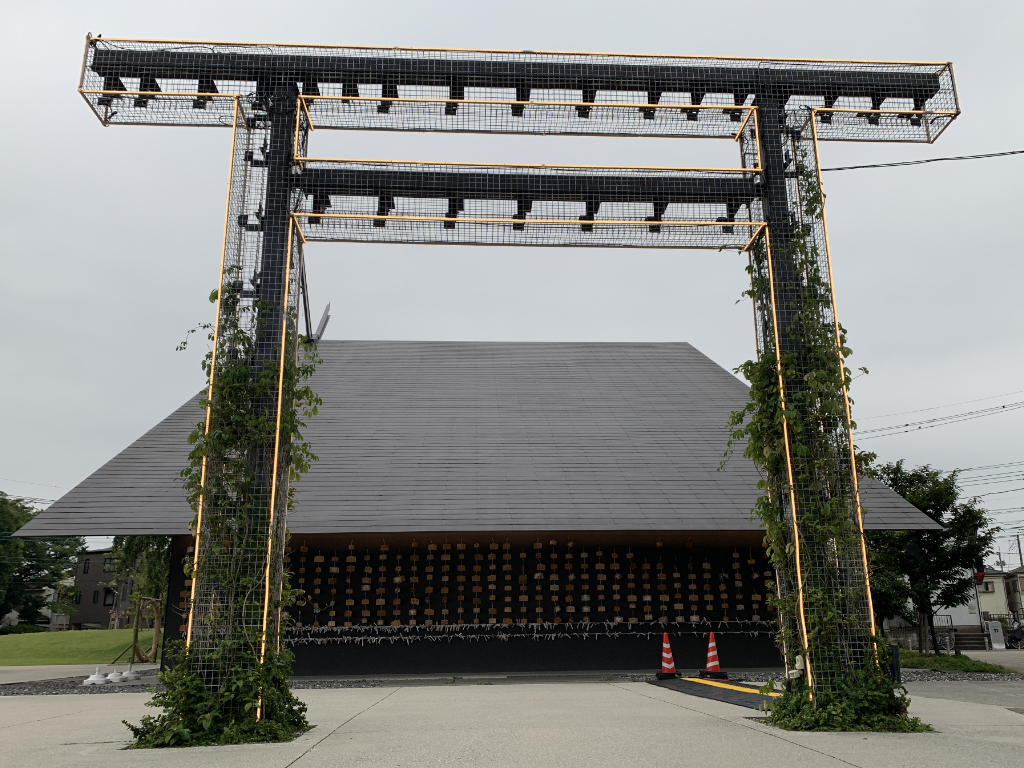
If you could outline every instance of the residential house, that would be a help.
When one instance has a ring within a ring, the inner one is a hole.
[[[87,551],[80,557],[76,570],[74,580],[77,592],[73,600],[74,610],[69,619],[71,629],[95,629],[118,628],[127,626],[127,607],[129,592],[127,583],[109,586],[116,578],[113,552],[108,548]]]
[[[1001,571],[985,569],[984,579],[978,586],[978,596],[984,620],[992,620],[1002,617],[1007,617],[1010,611],[1007,598],[1006,581],[1007,574]]]
[[[976,587],[968,596],[964,603],[954,606],[936,606],[933,621],[942,647],[947,649],[974,650],[988,650],[989,644],[984,633],[983,618],[979,592],[981,587]],[[915,624],[908,623],[901,618],[883,620],[883,629],[885,634],[902,647],[917,650],[921,642],[921,629]],[[932,648],[929,633],[925,633],[924,642],[927,648]]]
[[[1004,579],[1004,584],[1008,611],[1012,617],[1019,621],[1024,621],[1024,567],[1018,567],[1005,574]]]

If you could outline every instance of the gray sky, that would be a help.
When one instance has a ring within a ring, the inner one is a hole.
[[[0,290],[3,360],[0,490],[55,499],[162,418],[202,385],[201,350],[173,351],[189,327],[213,318],[206,297],[217,282],[230,134],[225,130],[100,126],[75,91],[85,33],[130,37],[760,56],[954,61],[963,114],[935,145],[824,144],[822,165],[830,166],[1023,149],[1019,40],[1024,4],[1017,2],[763,2],[627,4],[600,0],[387,2],[93,2],[8,4],[0,27],[5,158],[0,200],[4,278]],[[850,332],[851,364],[872,371],[854,383],[855,417],[864,429],[1024,400],[1022,345],[1024,262],[1015,220],[1024,162],[1022,157],[825,174],[827,206],[840,319]],[[309,248],[311,295],[317,316],[328,300],[333,308],[328,338],[489,340],[688,341],[729,369],[753,355],[751,307],[737,300],[746,283],[742,255],[699,251],[561,250],[324,244]],[[320,132],[312,138],[311,153],[330,156],[517,162],[685,165],[739,164],[730,141]],[[1023,410],[929,430],[860,442],[882,457],[949,469],[1024,461]],[[972,487],[1007,527],[1024,519],[1023,464],[1020,480]],[[882,418],[938,405],[946,408]]]

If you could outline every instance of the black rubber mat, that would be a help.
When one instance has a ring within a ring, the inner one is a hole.
[[[663,687],[690,695],[724,702],[753,709],[760,709],[763,704],[770,703],[773,697],[758,693],[758,686],[753,684],[746,684],[727,681],[701,681],[679,678],[659,681],[655,680],[649,682],[653,685]]]

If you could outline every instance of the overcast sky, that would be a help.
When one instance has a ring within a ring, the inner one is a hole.
[[[1020,35],[1024,14],[1021,2],[829,2],[627,3],[598,0],[391,2],[91,2],[5,4],[0,49],[4,183],[0,187],[3,269],[0,299],[3,356],[0,491],[55,499],[169,413],[202,385],[201,350],[173,351],[189,327],[213,318],[206,297],[217,282],[230,131],[101,126],[75,91],[85,35],[311,43],[611,51],[673,54],[954,61],[963,114],[935,145],[824,144],[823,167],[1024,149]],[[827,207],[840,317],[855,353],[849,364],[872,371],[854,383],[855,417],[864,429],[1024,401],[1023,310],[1019,198],[1024,172],[1022,157],[825,174]],[[332,339],[688,341],[730,370],[753,354],[751,307],[739,297],[746,284],[743,255],[703,251],[561,250],[322,244],[309,247],[310,290],[316,316],[331,301],[333,317],[325,335]],[[469,161],[673,165],[736,165],[735,143],[727,141],[320,132],[312,138],[311,155]],[[950,469],[1024,461],[1024,409],[934,429],[860,442],[886,459]],[[1024,467],[1014,482],[971,486],[1007,528],[1023,519]],[[1011,568],[1019,562],[1005,536],[998,544]]]

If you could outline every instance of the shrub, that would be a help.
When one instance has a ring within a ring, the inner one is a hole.
[[[40,632],[46,632],[48,628],[33,624],[26,623],[24,624],[20,624],[0,627],[0,635],[26,634]]]
[[[137,727],[123,720],[135,738],[132,748],[180,747],[288,741],[311,728],[305,717],[306,706],[293,695],[287,684],[293,654],[286,650],[269,655],[258,665],[233,667],[228,678],[211,690],[193,670],[189,654],[183,643],[176,643],[167,655],[174,665],[159,674],[159,679],[166,689],[155,694],[146,706],[163,708],[158,716],[145,716]]]

